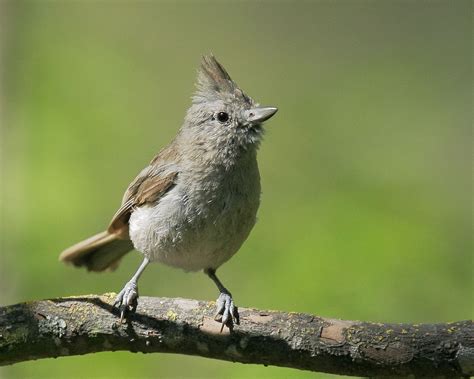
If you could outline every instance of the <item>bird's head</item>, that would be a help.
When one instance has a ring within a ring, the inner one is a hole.
[[[192,99],[192,104],[186,116],[185,128],[200,136],[220,145],[232,145],[242,149],[258,148],[263,134],[262,124],[277,112],[277,107],[261,107],[251,98],[244,93],[230,77],[224,68],[213,55],[207,55],[202,58],[201,66],[198,72],[197,89]]]

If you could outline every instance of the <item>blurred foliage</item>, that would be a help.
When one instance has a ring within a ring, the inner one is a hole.
[[[280,107],[278,115],[268,123],[267,135],[259,155],[263,192],[258,224],[239,253],[218,272],[241,306],[309,312],[330,317],[397,322],[433,322],[473,318],[471,123],[472,119],[471,1],[328,1],[291,2],[143,1],[3,1],[0,6],[2,25],[2,199],[0,303],[4,304],[40,298],[120,290],[140,261],[138,253],[129,254],[114,274],[97,275],[58,264],[57,255],[65,247],[105,228],[130,180],[176,132],[189,105],[200,55],[212,51],[244,90],[261,103]],[[2,370],[4,378],[28,378],[95,377],[99,378],[154,377],[304,378],[329,377],[280,368],[251,366],[184,356],[136,355],[118,352],[24,363]],[[208,299],[218,296],[213,284],[203,274],[190,274],[158,265],[147,270],[140,283],[141,294]]]

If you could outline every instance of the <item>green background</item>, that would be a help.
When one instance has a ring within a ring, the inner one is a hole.
[[[232,291],[239,306],[307,312],[336,318],[399,322],[439,322],[473,318],[473,294],[471,130],[472,112],[471,1],[294,1],[290,2],[144,1],[19,1],[1,2],[1,137],[2,165],[0,299],[1,305],[34,299],[120,290],[139,264],[139,253],[129,254],[114,274],[93,274],[57,263],[60,250],[105,228],[131,179],[175,135],[190,101],[200,55],[213,51],[239,85],[260,103],[279,107],[279,112],[267,125],[267,134],[259,154],[263,192],[258,224],[238,254],[218,271],[222,279]],[[280,368],[237,364],[177,355],[147,355],[118,352],[24,363],[2,369],[0,374],[7,378],[95,377],[100,378],[202,377],[253,378],[321,378],[330,376]],[[213,283],[204,276],[155,265],[143,275],[139,286],[143,295],[211,299],[218,297]]]

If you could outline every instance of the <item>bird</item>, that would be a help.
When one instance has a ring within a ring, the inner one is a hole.
[[[120,310],[120,323],[127,314],[135,312],[138,304],[138,280],[150,262],[157,262],[189,272],[203,271],[217,286],[219,294],[216,304],[215,320],[230,328],[239,323],[239,314],[231,293],[217,277],[216,270],[236,253],[247,238],[255,224],[261,196],[260,176],[257,160],[257,153],[264,134],[263,124],[279,110],[272,106],[260,106],[235,83],[213,54],[202,56],[197,76],[196,89],[182,125],[173,140],[156,155],[131,183],[126,190],[121,203],[106,230],[68,248],[60,254],[59,260],[95,272],[115,269],[124,255],[134,249],[142,254],[143,260],[138,269],[115,298],[114,306]]]

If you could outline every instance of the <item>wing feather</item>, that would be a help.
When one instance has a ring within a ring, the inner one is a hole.
[[[175,185],[178,172],[164,172],[161,170],[156,170],[151,166],[147,166],[129,186],[124,196],[121,206],[115,214],[112,219],[107,230],[110,233],[118,234],[128,239],[128,222],[131,214],[134,208],[148,203],[152,203],[157,201]]]

